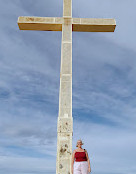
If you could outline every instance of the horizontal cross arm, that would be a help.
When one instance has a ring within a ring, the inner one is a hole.
[[[59,17],[24,17],[22,16],[18,18],[18,25],[20,30],[34,30],[49,31],[62,31],[62,22],[63,18]]]
[[[62,24],[64,23],[64,19],[60,17],[24,17],[22,16],[18,18],[18,25],[20,30],[33,30],[50,31],[62,31]],[[114,32],[116,26],[116,22],[115,19],[111,19],[87,18],[72,18],[73,31],[82,32]]]
[[[115,19],[103,19],[99,18],[101,19],[97,18],[73,18],[73,31],[82,32],[114,32],[116,26],[116,22]]]

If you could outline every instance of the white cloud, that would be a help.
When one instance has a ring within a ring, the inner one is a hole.
[[[73,11],[74,17],[113,17],[117,18],[118,26],[114,34],[84,33],[73,33],[73,107],[74,127],[73,148],[75,148],[76,141],[76,137],[82,138],[85,143],[85,147],[88,151],[91,159],[92,169],[95,174],[136,174],[135,164],[136,154],[135,148],[136,144],[135,138],[136,128],[135,123],[136,119],[135,98],[135,75],[136,71],[135,67],[136,63],[135,58],[135,42],[133,38],[135,29],[135,23],[132,14],[135,14],[135,1],[119,1],[106,0],[99,6],[101,0],[93,1],[88,0],[86,3],[79,1],[73,1]],[[0,54],[0,120],[1,118],[0,127],[0,171],[2,174],[13,173],[27,174],[28,173],[43,173],[51,171],[55,171],[57,135],[57,125],[59,90],[59,86],[61,33],[55,32],[43,32],[19,31],[17,24],[17,17],[22,15],[35,16],[62,16],[62,0],[58,2],[53,0],[48,2],[43,0],[39,1],[35,0],[28,0],[27,2],[20,0],[3,0],[0,7],[1,24],[0,35],[1,33]],[[121,6],[123,11],[119,10]],[[128,13],[125,12],[128,8]]]
[[[50,173],[54,171],[54,167],[52,167],[56,165],[57,164],[52,161],[53,160],[47,159],[31,158],[26,157],[22,158],[16,157],[8,157],[4,156],[0,158],[0,165],[2,166],[0,170],[4,173],[4,174],[10,172],[11,174],[11,172],[16,174],[17,173],[47,173],[49,170],[49,174]]]

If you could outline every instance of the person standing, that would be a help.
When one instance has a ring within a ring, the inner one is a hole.
[[[71,173],[74,174],[87,174],[91,172],[90,162],[88,154],[86,149],[82,149],[82,145],[84,144],[80,138],[77,142],[76,148],[77,146],[78,148],[74,150],[72,155],[71,170],[72,170]]]

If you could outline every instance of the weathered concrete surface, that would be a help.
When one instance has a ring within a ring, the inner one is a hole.
[[[63,18],[59,18],[47,17],[24,17],[22,16],[18,18],[18,25],[20,30],[34,30],[49,31],[62,31],[62,22]]]
[[[59,113],[57,129],[58,134],[57,139],[57,151],[56,170],[56,174],[70,174],[71,172],[71,167],[72,149],[72,145],[73,127],[72,106],[72,0],[64,0],[63,7],[63,13],[62,30],[62,34],[61,55],[61,62],[60,81],[60,85],[59,106]]]
[[[18,23],[20,30],[32,30],[49,31],[62,31],[62,25],[63,25],[65,21],[64,18],[58,17],[23,17],[23,16],[18,18]],[[71,18],[72,26],[72,31],[83,32],[114,32],[116,26],[116,22],[115,19],[108,19],[90,18]]]
[[[91,18],[73,18],[73,31],[82,32],[114,32],[116,25],[116,21],[113,19],[107,19]]]

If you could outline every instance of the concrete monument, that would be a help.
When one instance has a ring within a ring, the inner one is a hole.
[[[116,25],[116,23],[114,19],[83,18],[72,18],[72,0],[63,0],[63,17],[24,17],[22,16],[18,18],[18,23],[20,31],[21,30],[31,30],[54,31],[62,31],[62,35],[61,56],[61,62],[60,81],[59,104],[58,124],[57,127],[57,149],[56,170],[56,174],[70,174],[71,172],[71,168],[72,146],[73,127],[72,106],[72,31],[79,32],[114,32]]]

